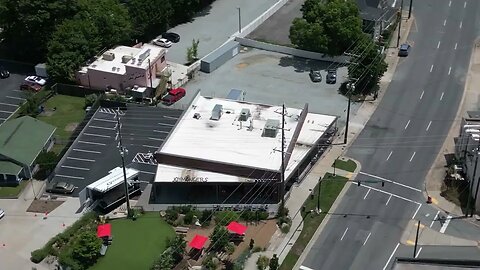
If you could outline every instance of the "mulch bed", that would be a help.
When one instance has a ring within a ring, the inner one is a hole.
[[[40,213],[49,213],[54,210],[61,205],[65,201],[53,200],[34,200],[27,210],[27,212]]]

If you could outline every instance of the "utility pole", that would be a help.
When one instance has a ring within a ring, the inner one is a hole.
[[[355,88],[355,83],[348,83],[347,86],[349,88],[347,93],[348,97],[347,115],[346,120],[346,124],[344,138],[344,144],[347,144],[348,131],[349,123],[350,112],[351,102],[351,90],[352,92]]]
[[[480,141],[480,137],[478,140],[477,148],[473,150],[476,156],[475,161],[475,165],[472,178],[471,181],[469,191],[467,202],[466,212],[465,217],[468,217],[469,211],[469,209],[472,213],[473,215],[473,209],[470,209],[471,199],[471,198],[473,194],[473,187],[474,179],[476,178],[476,174],[478,163],[479,155]]]
[[[123,146],[122,141],[121,129],[120,112],[119,108],[118,107],[116,116],[117,120],[118,143],[118,146],[121,158],[123,171],[124,183],[125,194],[127,210],[127,218],[131,218],[132,214],[130,206],[129,197],[128,184],[126,175],[125,160],[125,156],[128,152],[128,150]]]
[[[322,179],[320,176],[318,180],[317,199],[317,213],[321,213],[320,204],[320,199],[321,183]]]
[[[412,18],[411,17],[412,8],[413,0],[410,0],[409,10],[408,19]]]
[[[241,33],[241,8],[239,7],[237,7],[238,11],[238,21],[239,33]]]
[[[417,224],[417,228],[415,242],[413,257],[414,259],[416,256],[417,247],[418,239],[420,225],[420,222],[419,220]]]
[[[403,0],[401,2],[401,4],[399,18],[398,32],[397,43],[397,47],[399,47],[401,32],[402,15],[403,13]]]
[[[150,58],[148,59],[149,73],[150,87],[153,88],[152,75],[152,71]]]
[[[285,125],[285,104],[282,104],[282,118],[281,139],[281,209],[284,209],[285,205],[285,198],[284,200],[285,194],[285,185],[284,181],[285,175]]]
[[[471,212],[470,217],[473,217],[474,210],[476,205],[477,197],[480,185],[480,177],[478,178],[477,179],[477,184],[476,188],[475,195],[473,203],[473,207],[475,207],[471,209]]]
[[[336,176],[336,162],[338,158],[336,158],[333,165],[333,170],[334,168],[333,172],[333,176]]]

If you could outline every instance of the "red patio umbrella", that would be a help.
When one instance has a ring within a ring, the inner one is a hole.
[[[208,239],[209,238],[201,235],[195,235],[193,239],[190,241],[189,246],[196,249],[202,249]]]
[[[227,229],[231,232],[241,235],[243,235],[247,229],[247,227],[235,221],[232,221],[229,225],[228,223]]]
[[[97,227],[97,236],[100,238],[106,237],[110,237],[111,235],[111,224],[102,224]]]

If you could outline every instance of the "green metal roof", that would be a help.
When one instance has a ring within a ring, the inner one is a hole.
[[[47,141],[52,135],[56,128],[48,124],[34,118],[27,116],[4,122],[0,127],[0,154],[21,164],[31,165],[42,150]],[[16,170],[11,164],[17,165],[11,162],[5,161],[0,162],[0,174],[5,170]]]
[[[0,161],[0,172],[1,174],[14,175],[18,175],[21,171],[23,167],[16,164],[12,162],[8,161]]]

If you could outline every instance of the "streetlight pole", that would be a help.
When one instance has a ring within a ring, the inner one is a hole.
[[[282,107],[282,116],[281,141],[281,191],[281,203],[282,211],[284,210],[285,206],[285,182],[284,184],[285,178],[285,132],[284,134],[285,128],[285,104],[283,104]]]
[[[399,45],[400,41],[401,25],[402,21],[403,7],[403,0],[401,2],[401,4],[399,18],[398,34],[397,39],[397,48]]]
[[[420,223],[420,222],[419,220],[417,224],[417,228],[415,242],[413,257],[414,259],[416,256],[417,246],[419,233]]]
[[[409,10],[408,19],[412,18],[411,17],[412,8],[413,0],[410,0]]]
[[[129,197],[128,184],[126,175],[125,160],[125,154],[129,151],[124,147],[122,143],[121,128],[120,116],[119,114],[120,110],[118,108],[117,113],[117,122],[118,132],[119,146],[119,150],[121,158],[123,172],[124,182],[125,196],[126,200],[127,212],[127,216],[128,218],[132,217],[132,214],[130,206]]]
[[[237,7],[238,11],[238,21],[239,33],[241,33],[241,8],[239,7]]]
[[[347,144],[348,131],[349,123],[350,112],[351,102],[351,90],[352,92],[355,88],[355,83],[349,83],[347,84],[348,92],[347,91],[348,98],[347,113],[346,120],[346,124],[344,138],[344,144]]]
[[[317,199],[317,213],[320,213],[321,212],[320,205],[320,196],[321,186],[321,182],[322,178],[320,176],[318,180]]]
[[[336,160],[337,162],[338,158],[336,158],[333,165],[333,170],[334,168],[333,172],[333,176],[336,176]]]

